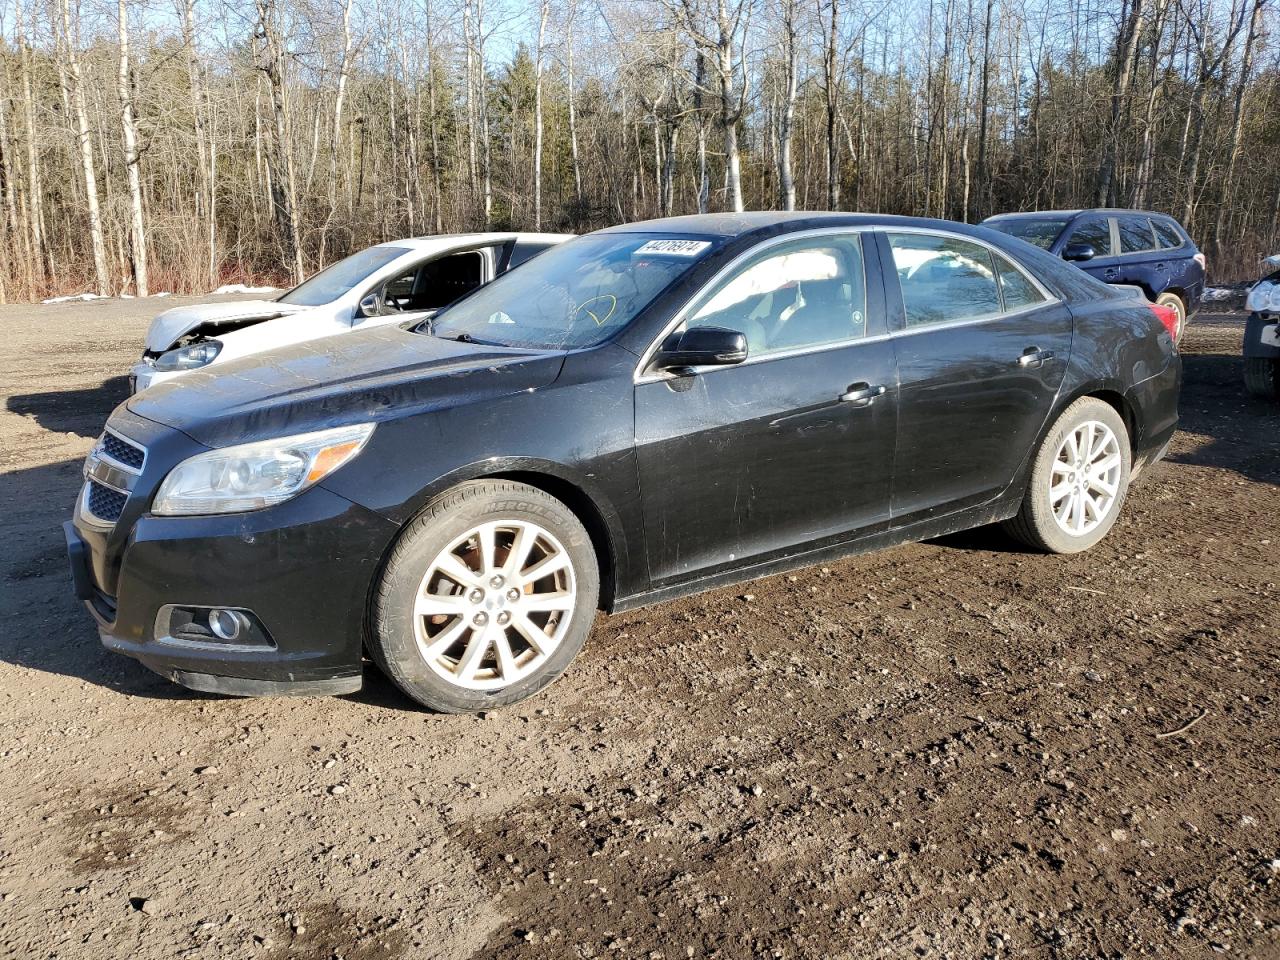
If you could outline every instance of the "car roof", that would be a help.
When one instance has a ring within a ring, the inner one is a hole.
[[[759,233],[776,234],[828,227],[855,226],[878,227],[925,227],[964,233],[972,230],[972,225],[936,219],[877,214],[811,211],[750,211],[741,213],[721,213],[680,216],[635,222],[602,229],[597,233],[656,233],[720,239],[737,239]]]
[[[983,222],[994,220],[1025,219],[1044,219],[1049,218],[1068,219],[1087,214],[1108,215],[1122,215],[1126,214],[1174,219],[1171,215],[1155,211],[1130,208],[1080,208],[1080,209],[1021,211],[997,214],[987,218]]]
[[[556,244],[572,238],[575,234],[522,232],[477,232],[475,233],[446,234],[406,238],[382,243],[375,246],[400,248],[424,254],[443,252],[456,248],[464,248],[514,240],[520,243],[537,243]]]

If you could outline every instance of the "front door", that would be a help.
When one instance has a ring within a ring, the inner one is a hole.
[[[892,526],[902,526],[993,500],[1005,489],[1034,445],[1053,406],[1070,355],[1072,331],[1071,312],[1004,255],[975,241],[942,234],[907,232],[886,234],[898,281],[898,291],[890,291],[890,303],[902,295],[895,344],[899,376],[899,407]]]
[[[746,334],[749,356],[743,364],[670,375],[643,369],[635,390],[637,447],[650,577],[656,587],[770,559],[883,528],[888,520],[895,423],[896,383],[892,344],[885,338],[882,293],[877,282],[868,296],[861,235],[846,232],[773,244],[732,270],[693,305],[685,325],[723,326]]]

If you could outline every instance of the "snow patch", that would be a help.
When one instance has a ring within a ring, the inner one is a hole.
[[[234,294],[255,294],[272,292],[278,289],[272,286],[250,286],[243,284],[229,284],[218,287],[211,295]]]
[[[1263,264],[1270,269],[1275,270],[1280,269],[1280,253],[1278,253],[1263,259]]]
[[[1240,295],[1240,291],[1231,288],[1211,287],[1206,287],[1201,298],[1205,302],[1221,302],[1230,300],[1236,298]]]
[[[97,293],[86,292],[78,295],[69,295],[51,298],[43,300],[41,304],[52,304],[70,302],[77,302],[110,299]]]
[[[172,295],[172,293],[168,291],[159,292],[152,295],[157,298],[161,298],[168,297]]]

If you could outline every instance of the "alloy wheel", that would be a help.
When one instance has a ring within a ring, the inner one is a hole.
[[[416,594],[413,613],[414,632],[419,651],[430,668],[444,680],[463,689],[491,691],[504,688],[537,672],[560,645],[572,619],[577,597],[575,570],[567,550],[548,530],[530,521],[502,520],[481,524],[454,540],[430,564]]]
[[[1087,535],[1103,523],[1115,506],[1119,495],[1122,466],[1122,458],[1118,439],[1109,426],[1097,420],[1090,420],[1075,427],[1064,437],[1057,451],[1052,468],[1048,496],[1055,521],[1065,533],[1077,537]]]

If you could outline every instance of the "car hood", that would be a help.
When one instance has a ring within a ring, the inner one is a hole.
[[[221,327],[242,327],[253,323],[299,312],[313,308],[263,300],[225,302],[178,307],[161,313],[152,321],[146,337],[146,349],[153,351],[168,350],[178,339],[203,327],[214,329]]]
[[[199,442],[214,447],[342,425],[483,400],[544,386],[554,381],[563,364],[564,352],[535,352],[445,340],[389,326],[315,340],[248,356],[207,371],[192,371],[133,396],[126,405],[133,413],[181,430]]]

